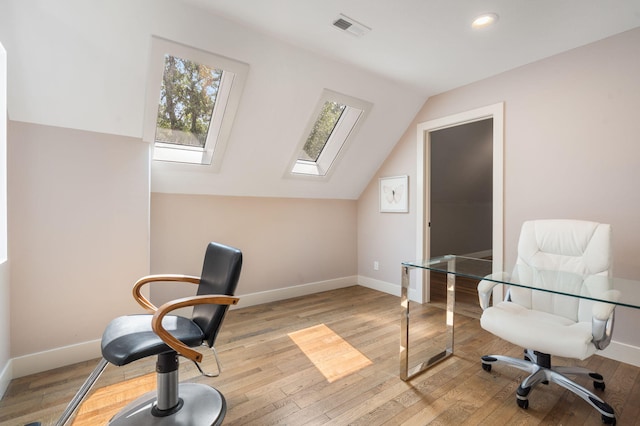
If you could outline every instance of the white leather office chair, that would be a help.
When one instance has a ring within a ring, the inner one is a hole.
[[[595,389],[604,390],[605,384],[601,375],[580,367],[551,366],[551,355],[583,360],[609,345],[613,325],[614,305],[575,297],[511,286],[504,301],[489,306],[489,301],[495,282],[484,280],[479,283],[478,290],[482,308],[481,327],[499,337],[525,349],[524,360],[498,355],[482,356],[482,367],[489,372],[493,364],[506,364],[530,373],[517,389],[517,404],[525,410],[529,406],[528,396],[532,388],[539,383],[556,383],[576,394],[600,412],[603,423],[616,424],[614,410],[597,395],[565,376],[582,375],[592,379]],[[585,221],[565,220],[538,220],[525,222],[522,227],[518,245],[518,258],[514,273],[521,282],[534,282],[542,286],[559,285],[581,291],[605,291],[608,284],[606,277],[611,275],[611,225]]]

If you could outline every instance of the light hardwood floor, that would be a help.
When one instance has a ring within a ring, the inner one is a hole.
[[[399,361],[400,310],[399,298],[358,286],[230,311],[218,339],[217,348],[224,367],[221,376],[215,379],[200,377],[194,366],[182,360],[180,379],[210,384],[224,393],[228,407],[225,425],[523,425],[600,425],[600,415],[582,400],[555,385],[541,386],[531,392],[529,410],[518,409],[515,400],[515,391],[524,373],[508,367],[495,366],[490,374],[482,370],[479,359],[481,355],[495,353],[520,356],[522,350],[498,339],[481,329],[477,319],[466,315],[456,315],[455,355],[407,383],[398,379]],[[14,380],[0,403],[0,425],[22,425],[35,420],[51,425],[97,362],[91,361]],[[616,411],[619,425],[640,425],[640,368],[595,356],[582,363],[604,375],[607,387],[602,396]],[[96,385],[96,390],[153,372],[153,360],[143,360],[124,367],[108,366]],[[442,320],[443,312],[440,308],[412,306],[416,327],[412,338],[431,336],[440,329],[433,322]],[[340,344],[343,361],[339,363],[325,347]],[[131,386],[131,395],[141,393],[148,380],[137,380]],[[101,424],[103,417],[96,416],[74,424]],[[212,369],[213,357],[207,353],[204,364],[205,370]],[[123,398],[119,391],[112,397],[114,404]],[[106,402],[102,416],[108,415],[110,402]],[[305,339],[306,332],[322,332],[320,337],[311,334]],[[416,341],[416,348],[425,348],[426,344]],[[566,364],[568,360],[554,359],[559,364]],[[581,383],[591,389],[591,383]]]

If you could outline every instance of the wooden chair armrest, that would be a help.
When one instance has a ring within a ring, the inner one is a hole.
[[[168,332],[162,325],[162,319],[168,313],[176,309],[203,304],[234,305],[238,303],[239,298],[225,295],[202,295],[178,299],[166,303],[157,309],[152,318],[152,329],[167,345],[183,356],[195,362],[201,362],[202,358],[202,354],[184,344]]]
[[[185,282],[195,284],[200,284],[200,277],[174,274],[165,274],[163,275],[152,275],[146,276],[140,279],[134,284],[132,292],[133,292],[133,296],[137,303],[141,305],[146,310],[150,312],[156,312],[158,308],[154,305],[145,297],[141,293],[141,289],[145,284],[158,281],[173,282]]]

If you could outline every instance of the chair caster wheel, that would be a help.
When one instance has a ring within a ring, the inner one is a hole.
[[[605,389],[605,384],[604,382],[600,382],[594,381],[593,384],[594,388],[600,390],[604,391]]]
[[[517,403],[520,408],[524,409],[528,409],[529,403],[528,399],[522,399],[516,398]]]
[[[486,372],[491,372],[492,367],[491,364],[488,364],[482,363],[482,366],[483,370],[488,371]]]
[[[602,422],[603,424],[616,425],[616,418],[603,415],[602,416]]]

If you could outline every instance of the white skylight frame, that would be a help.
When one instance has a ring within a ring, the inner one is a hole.
[[[286,175],[291,177],[321,179],[327,179],[349,144],[354,138],[358,130],[366,118],[373,105],[366,101],[346,95],[324,88],[304,131],[301,140],[296,149]],[[335,102],[346,106],[343,112],[316,161],[303,160],[299,159],[301,153],[326,102]]]
[[[249,65],[226,57],[158,37],[153,35],[149,65],[143,134],[143,139],[152,145],[152,158],[156,167],[175,169],[190,169],[197,167],[213,172],[219,172],[222,162],[249,69]],[[206,141],[204,148],[171,144],[156,141],[156,128],[165,59],[166,55],[188,60],[215,69],[220,69],[224,71],[222,76]]]

